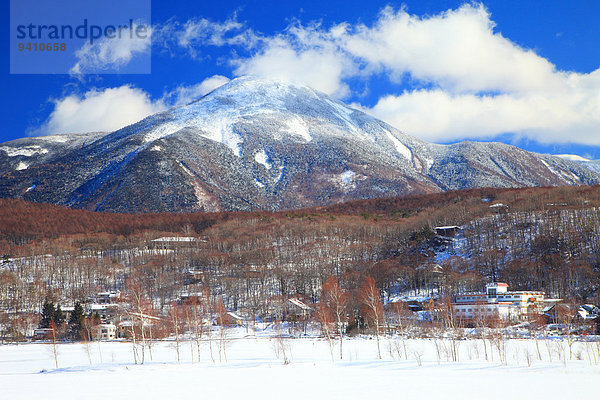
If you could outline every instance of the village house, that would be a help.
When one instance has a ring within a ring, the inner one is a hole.
[[[466,323],[472,323],[478,320],[497,320],[517,322],[518,321],[526,321],[542,314],[547,305],[555,303],[561,300],[555,299],[547,299],[544,292],[538,291],[508,291],[508,287],[507,283],[495,282],[486,285],[486,293],[467,293],[456,296],[452,306],[453,312],[457,319]]]
[[[600,310],[597,306],[590,304],[586,304],[579,306],[572,304],[555,304],[544,308],[544,317],[551,333],[572,333],[581,332],[594,333],[598,331],[598,323],[600,316]]]
[[[286,298],[280,295],[272,296],[267,303],[267,315],[265,318],[265,322],[279,321],[304,321],[308,320],[314,309],[308,305],[308,300],[303,296],[299,294],[289,298]]]
[[[600,308],[592,304],[585,304],[581,306],[580,306],[578,310],[578,318],[579,318],[584,321],[588,321],[595,320],[599,317],[600,317]]]
[[[91,302],[86,305],[86,312],[94,315],[98,314],[103,321],[109,321],[117,315],[119,311],[119,306],[118,302],[121,297],[121,293],[118,291],[103,291],[105,292],[100,292],[90,298]]]
[[[75,307],[73,306],[62,306],[61,304],[61,310],[65,319],[65,321],[69,321],[70,318],[72,313],[73,313]]]
[[[95,299],[95,303],[100,304],[112,304],[116,302],[120,299],[121,293],[118,291],[104,291],[106,292],[101,292],[96,295],[94,301]]]
[[[149,328],[155,324],[159,323],[161,320],[161,318],[145,314],[135,313],[128,313],[119,316],[117,324],[117,337],[122,338],[129,338],[133,329],[136,333],[138,336],[140,331],[142,326],[145,328]]]
[[[87,311],[93,315],[98,314],[103,321],[107,321],[112,319],[118,314],[119,310],[119,304],[98,304],[94,303],[87,306]]]
[[[232,326],[244,326],[247,324],[246,323],[245,319],[241,316],[233,312],[228,311],[223,315],[217,317],[215,322],[219,325]]]
[[[36,328],[38,329],[34,329],[32,339],[35,340],[47,340],[52,339],[53,333],[53,329],[51,328]]]
[[[93,326],[92,335],[93,340],[100,341],[115,340],[117,337],[117,327],[113,324],[100,324]]]
[[[304,321],[308,320],[312,310],[313,309],[302,300],[298,298],[290,298],[288,301],[287,315],[295,315],[295,320],[300,320]]]
[[[184,285],[192,285],[202,283],[204,279],[204,271],[198,270],[190,269],[185,272],[184,277],[184,282],[183,280]]]
[[[439,226],[434,228],[437,235],[445,237],[452,237],[456,236],[456,234],[460,232],[461,228],[462,227],[456,226]]]

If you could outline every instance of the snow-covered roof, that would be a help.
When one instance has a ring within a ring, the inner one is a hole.
[[[592,304],[585,304],[580,307],[581,308],[582,308],[586,310],[586,311],[593,312],[600,312],[600,309],[596,306]]]
[[[578,310],[579,315],[583,318],[586,319],[596,319],[600,314],[600,309],[597,307],[591,304],[585,304],[581,306],[580,306]]]
[[[227,314],[233,318],[237,320],[243,320],[243,318],[242,317],[238,315],[233,312],[228,312]]]
[[[311,307],[305,304],[305,303],[298,299],[289,299],[289,302],[304,310],[310,310],[311,308]]]
[[[93,303],[95,304],[91,304],[87,307],[92,311],[96,311],[105,310],[111,308],[118,308],[119,305],[117,304],[97,304]]]
[[[492,282],[494,283],[487,284],[486,287],[492,287],[496,286],[501,287],[508,287],[508,284],[501,282]]]
[[[99,292],[97,295],[97,297],[104,297],[115,298],[119,298],[121,294],[119,291],[106,291],[104,292]]]
[[[200,297],[202,297],[206,294],[202,292],[183,292],[179,294],[181,298]]]
[[[105,324],[99,324],[95,326],[98,328],[115,328],[116,330],[116,325],[115,325],[111,323],[107,323]]]
[[[192,275],[201,275],[205,272],[202,271],[194,270],[189,269],[191,270],[187,270],[186,273]]]
[[[427,302],[433,298],[430,296],[420,296],[416,295],[412,296],[408,295],[402,295],[400,296],[395,296],[391,297],[387,303],[408,302],[414,302],[423,303]]]
[[[134,316],[140,318],[146,319],[161,320],[161,318],[145,314],[141,313],[128,313],[128,315]]]
[[[180,237],[174,236],[170,237],[162,237],[155,239],[151,240],[154,242],[185,242],[204,241],[200,239],[195,237],[188,237],[182,236]]]

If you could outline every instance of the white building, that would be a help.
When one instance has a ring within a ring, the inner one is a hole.
[[[87,305],[87,311],[93,315],[97,314],[104,320],[108,320],[114,317],[118,314],[119,306],[118,304],[104,304],[93,303]]]
[[[117,327],[113,324],[100,324],[93,327],[93,339],[98,341],[115,340],[117,336]]]
[[[546,304],[549,300],[545,299],[545,293],[540,291],[508,291],[508,285],[505,283],[497,282],[486,285],[486,293],[467,293],[456,296],[455,300],[452,304],[453,310],[457,319],[467,322],[472,322],[478,320],[493,319],[497,319],[509,321],[526,320],[530,317],[541,314]]]
[[[120,299],[121,294],[120,291],[104,291],[106,292],[101,292],[97,294],[95,298],[95,302],[99,304],[112,304],[116,302]]]

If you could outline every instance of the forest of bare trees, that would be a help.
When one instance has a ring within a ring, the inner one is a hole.
[[[355,326],[369,327],[377,336],[384,329],[383,304],[396,295],[430,295],[440,303],[461,291],[480,291],[488,281],[501,279],[515,289],[540,290],[569,301],[599,304],[600,264],[600,188],[592,187],[524,189],[481,189],[399,198],[357,201],[324,208],[274,213],[161,214],[105,214],[12,200],[0,200],[0,322],[12,336],[39,322],[39,314],[45,301],[69,305],[88,302],[96,293],[107,290],[121,290],[127,305],[123,312],[131,318],[160,317],[170,321],[169,331],[194,326],[193,319],[218,314],[223,322],[227,311],[236,311],[251,320],[272,316],[276,319],[297,318],[286,311],[283,305],[288,298],[300,298],[316,310],[316,318],[332,338]],[[433,228],[440,225],[462,226],[463,247],[445,251]],[[197,338],[203,333],[192,329]],[[142,346],[140,358],[146,354]]]

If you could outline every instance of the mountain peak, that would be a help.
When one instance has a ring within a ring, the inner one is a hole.
[[[281,140],[287,139],[308,144],[313,138],[313,134],[341,136],[355,135],[364,140],[375,140],[360,126],[367,124],[382,126],[385,124],[326,95],[304,85],[277,80],[270,80],[253,77],[241,77],[233,80],[196,101],[170,110],[158,116],[159,125],[155,124],[145,135],[145,142],[151,142],[182,131],[183,129],[193,127],[201,136],[226,145],[237,155],[241,156],[242,131],[236,127],[257,122],[270,125],[270,130],[263,132],[273,138]],[[328,129],[314,130],[315,124],[326,125]],[[145,127],[148,123],[140,123]]]
[[[91,141],[79,141],[70,145],[31,139],[22,143],[15,141],[0,146],[0,197],[13,197],[103,211],[170,211],[277,210],[330,204],[343,201],[477,187],[543,186],[600,183],[599,175],[572,161],[530,153],[508,145],[469,142],[443,146],[420,141],[379,120],[301,84],[242,76],[233,80],[196,101],[149,117],[137,123]]]

